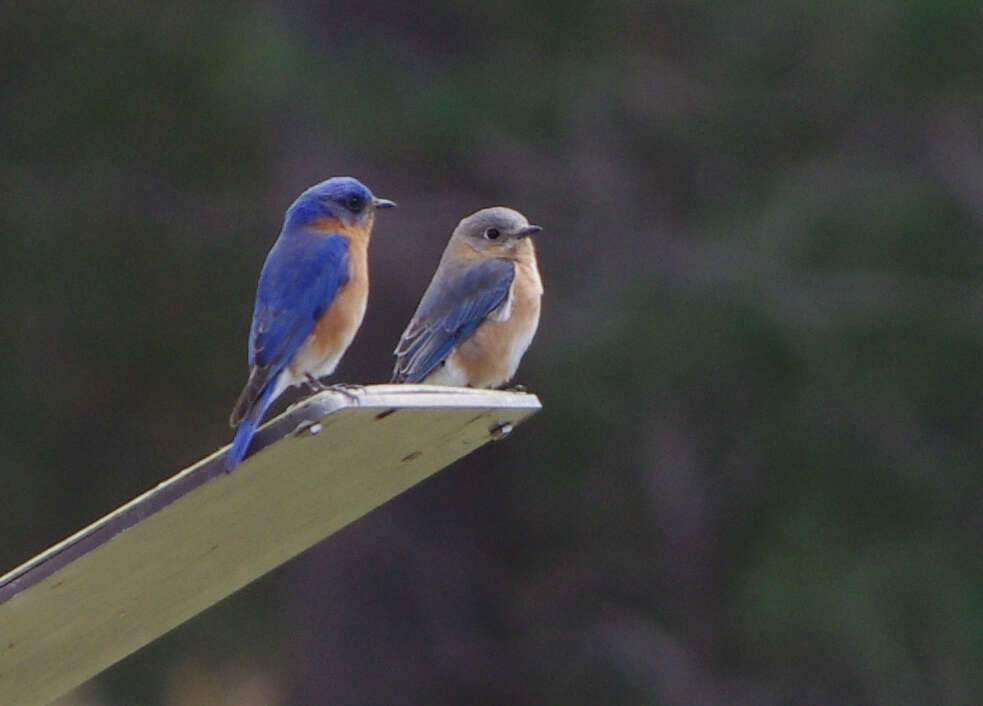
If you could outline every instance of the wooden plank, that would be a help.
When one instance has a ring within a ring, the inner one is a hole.
[[[541,408],[536,396],[523,393],[407,385],[381,385],[353,390],[354,400],[335,392],[324,392],[293,407],[258,431],[252,456],[230,475],[221,470],[225,448],[173,477],[0,578],[0,703],[9,706],[47,703],[472,450],[505,433]]]

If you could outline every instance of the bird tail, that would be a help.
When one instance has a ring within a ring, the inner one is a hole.
[[[249,378],[238,399],[230,415],[229,423],[232,428],[237,428],[242,420],[246,417],[257,404],[260,397],[269,380],[269,367],[253,366]]]
[[[272,401],[271,397],[273,392],[276,380],[269,381],[257,399],[240,417],[231,447],[226,455],[224,464],[227,472],[234,470],[244,458],[257,428]]]

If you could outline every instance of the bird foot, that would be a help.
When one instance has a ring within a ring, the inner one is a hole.
[[[320,392],[329,388],[329,386],[313,376],[309,373],[305,373],[305,384],[308,386],[312,393]]]
[[[353,403],[358,404],[360,398],[352,391],[361,391],[365,389],[364,385],[348,383],[339,383],[327,384],[307,373],[305,383],[310,388],[313,393],[326,392],[324,391],[336,392],[344,396]]]
[[[360,397],[353,391],[364,391],[365,385],[346,383],[334,383],[336,384],[327,385],[322,388],[323,390],[336,392],[344,396],[355,405],[359,405]]]

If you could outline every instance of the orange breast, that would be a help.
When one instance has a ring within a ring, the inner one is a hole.
[[[346,229],[340,220],[336,218],[320,218],[310,222],[305,226],[307,229],[316,231],[327,234],[332,233],[343,233]]]
[[[348,282],[340,288],[334,300],[322,316],[290,366],[293,376],[302,378],[305,372],[320,378],[331,373],[350,344],[363,319],[366,308],[369,284],[367,257],[368,237],[350,237],[349,233],[336,228],[333,232],[339,232],[349,240],[349,251],[348,255],[350,275]]]
[[[523,355],[527,349],[538,326],[542,288],[534,263],[531,269],[523,263],[518,263],[515,281],[510,291],[508,304],[502,304],[510,309],[508,317],[499,320],[494,313],[485,320],[468,339],[459,344],[448,358],[447,366],[462,373],[469,386],[481,388],[499,387],[514,376]]]

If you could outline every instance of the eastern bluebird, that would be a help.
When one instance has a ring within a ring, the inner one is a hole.
[[[282,229],[267,257],[260,274],[248,344],[249,378],[231,414],[230,423],[237,431],[225,459],[225,468],[231,471],[243,460],[256,428],[271,403],[288,387],[306,382],[315,385],[318,379],[333,372],[360,325],[366,308],[368,288],[367,250],[376,209],[394,207],[394,202],[374,197],[369,189],[353,177],[335,177],[309,188],[287,209]]]
[[[540,231],[541,227],[529,224],[525,216],[510,208],[494,207],[481,210],[461,220],[450,239],[431,282],[395,350],[396,360],[392,381],[487,388],[500,386],[512,378],[537,329],[543,288],[530,235]]]

